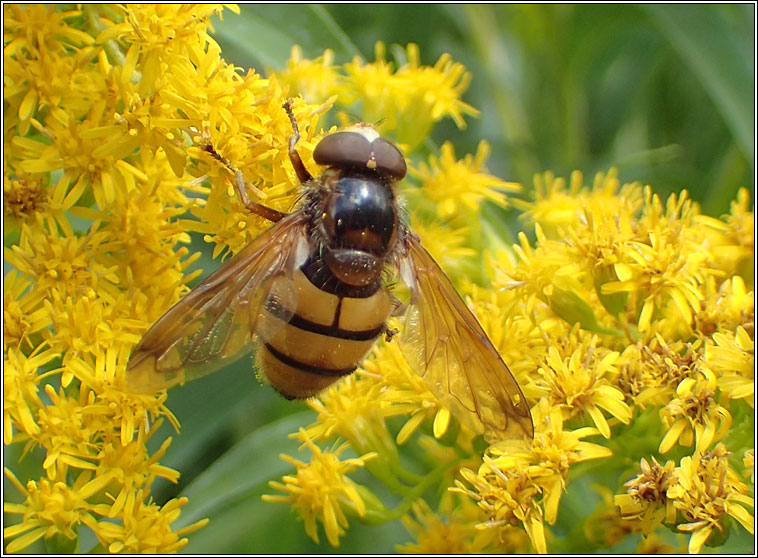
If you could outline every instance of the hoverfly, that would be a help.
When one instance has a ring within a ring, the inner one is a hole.
[[[300,136],[290,100],[284,105],[293,127],[288,156],[304,189],[298,208],[287,215],[247,199],[243,175],[209,146],[208,152],[236,173],[236,187],[245,207],[275,223],[179,301],[149,329],[134,350],[127,365],[127,385],[133,392],[150,393],[203,376],[244,355],[255,345],[256,364],[274,388],[288,399],[310,398],[357,368],[381,334],[391,335],[386,322],[402,308],[405,315],[403,331],[396,337],[410,367],[424,378],[431,392],[464,424],[479,433],[489,429],[499,438],[532,439],[533,427],[529,407],[516,380],[453,285],[404,220],[393,186],[406,175],[406,162],[400,150],[364,123],[326,136],[316,145],[312,158],[325,169],[318,179],[309,173],[295,148]],[[392,269],[410,292],[410,301],[402,306],[389,290],[386,275]]]

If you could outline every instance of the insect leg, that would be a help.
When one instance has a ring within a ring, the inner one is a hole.
[[[217,160],[227,167],[235,176],[235,186],[237,193],[246,209],[253,213],[270,221],[275,222],[279,221],[287,214],[266,206],[257,202],[250,200],[247,194],[246,184],[242,172],[233,165],[214,148],[212,144],[209,143],[204,146],[204,150]]]
[[[289,157],[300,182],[304,184],[313,178],[304,165],[295,147],[300,138],[299,130],[291,107],[292,103],[291,98],[282,105],[285,110],[291,122],[293,130],[293,134],[290,138],[289,143]]]
[[[396,328],[385,327],[384,333],[386,342],[391,342],[395,335],[396,336],[399,332],[400,331]]]

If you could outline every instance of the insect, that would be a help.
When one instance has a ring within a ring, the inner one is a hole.
[[[127,386],[134,392],[152,392],[208,374],[256,347],[256,364],[274,388],[288,399],[309,398],[355,370],[382,334],[392,335],[386,324],[391,314],[404,313],[404,328],[396,337],[409,366],[423,377],[430,390],[453,415],[476,432],[493,431],[499,438],[532,439],[533,427],[529,407],[516,380],[453,285],[404,220],[394,187],[406,174],[406,161],[398,148],[365,123],[326,136],[314,147],[314,161],[325,168],[318,179],[309,174],[296,149],[300,135],[289,100],[284,106],[294,129],[289,142],[289,158],[304,189],[299,207],[287,215],[247,199],[243,175],[210,147],[208,152],[235,172],[237,193],[247,208],[275,223],[173,306],[150,328],[133,351],[127,366]],[[392,273],[409,288],[409,301],[402,306],[389,290],[387,276]]]

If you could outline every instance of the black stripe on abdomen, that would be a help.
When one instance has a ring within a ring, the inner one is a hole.
[[[269,343],[265,343],[265,348],[269,351],[271,355],[278,359],[282,363],[303,372],[321,376],[336,377],[346,376],[354,372],[358,365],[343,369],[328,369],[307,364],[299,361],[282,353],[276,349]]]
[[[299,329],[335,338],[358,341],[362,341],[375,340],[387,327],[383,324],[378,327],[369,330],[357,331],[351,331],[342,329],[335,325],[325,325],[313,322],[302,317],[297,314],[292,314],[284,308],[274,299],[268,299],[266,306],[266,310],[273,315],[285,322]]]

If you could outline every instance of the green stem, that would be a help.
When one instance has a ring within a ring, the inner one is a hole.
[[[86,16],[94,37],[108,27],[100,20],[101,11],[106,7],[96,4],[85,4],[83,10]],[[102,45],[105,52],[110,63],[116,66],[124,66],[126,62],[125,56],[116,40],[111,39],[106,41]],[[135,70],[131,78],[132,82],[137,83],[141,78],[141,73]]]
[[[458,463],[457,459],[454,463],[445,463],[439,466],[432,471],[417,485],[408,492],[398,506],[393,509],[389,509],[380,513],[369,511],[360,519],[367,524],[382,524],[388,521],[399,519],[407,513],[413,503],[419,499],[424,492],[439,482],[450,469]]]

